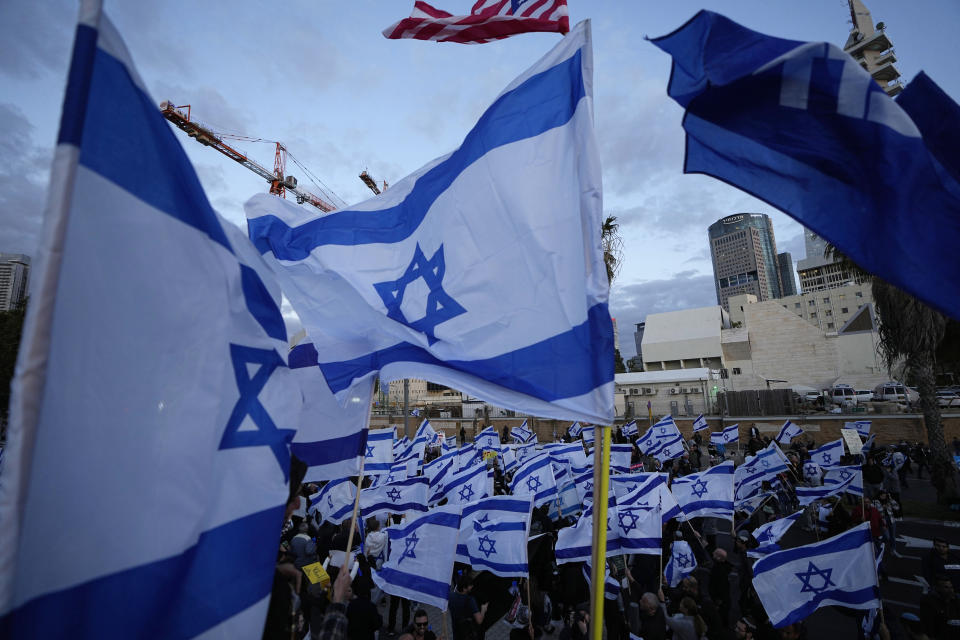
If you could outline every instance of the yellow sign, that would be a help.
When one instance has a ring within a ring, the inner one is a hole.
[[[301,567],[311,584],[319,584],[325,589],[330,583],[330,578],[320,562],[317,562]]]
[[[485,462],[491,459],[495,459],[497,456],[497,451],[493,450],[483,451],[482,457]]]

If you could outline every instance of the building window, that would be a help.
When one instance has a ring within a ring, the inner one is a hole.
[[[863,292],[859,291],[855,293],[855,296],[858,298],[862,298],[863,296]]]
[[[740,375],[741,373],[741,369],[737,367],[733,367],[735,368],[732,368],[732,374],[735,375]]]
[[[630,394],[633,395],[638,395],[639,392],[637,388],[631,388],[630,390]]]
[[[830,300],[829,297],[824,297],[823,299],[823,303],[825,304],[829,304]]]
[[[810,315],[811,318],[816,318],[817,316],[817,312],[813,311],[815,312],[811,312]]]
[[[825,311],[825,315],[828,316],[832,316],[832,310],[828,309]]]
[[[795,309],[799,309],[801,308],[801,304],[798,302],[797,301],[794,305]]]
[[[848,309],[847,307],[843,307],[841,310],[842,313],[844,314],[848,313]]]
[[[834,327],[834,323],[830,322],[832,323],[828,323],[827,326],[828,329],[833,329]]]
[[[808,303],[808,306],[812,307],[815,306],[816,303],[814,299],[810,299]]]

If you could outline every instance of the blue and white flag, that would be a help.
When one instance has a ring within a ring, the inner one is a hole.
[[[516,471],[511,482],[511,491],[515,496],[522,497],[528,496],[532,498],[535,506],[539,506],[556,498],[557,494],[557,489],[550,456],[541,454],[524,462],[520,468]]]
[[[789,467],[784,456],[775,442],[771,442],[768,446],[736,468],[734,476],[735,482],[735,498],[740,500],[750,496],[759,489],[759,485],[764,481],[775,477],[780,473],[787,471]]]
[[[383,429],[370,430],[367,437],[364,467],[364,474],[378,475],[389,471],[394,461],[394,452],[393,445],[396,432],[395,426]]]
[[[916,78],[894,102],[853,57],[831,43],[806,43],[767,36],[745,28],[720,15],[702,10],[681,28],[652,42],[674,58],[668,94],[687,110],[682,122],[687,135],[684,172],[710,174],[775,206],[831,243],[858,265],[953,316],[960,319],[960,260],[943,261],[960,243],[960,183],[957,172],[945,169],[956,159],[956,147],[945,143],[944,122],[956,122],[960,108],[924,76]],[[836,211],[842,211],[843,224],[838,224]],[[905,266],[903,256],[912,256]]]
[[[630,473],[631,462],[633,450],[633,444],[610,444],[610,471],[613,473],[621,473],[626,474]]]
[[[752,535],[758,543],[758,548],[748,551],[748,557],[758,558],[779,550],[777,543],[786,532],[803,514],[805,510],[800,510],[790,515],[767,523],[760,526],[753,530]]]
[[[585,445],[589,445],[593,443],[595,439],[595,433],[596,425],[584,425],[581,430],[581,434],[582,440]]]
[[[693,421],[693,431],[698,432],[703,430],[710,429],[706,419],[704,417],[702,413]]]
[[[415,434],[415,440],[423,437],[428,445],[436,439],[437,432],[428,419],[424,419],[419,426]]]
[[[517,459],[514,447],[506,446],[501,451],[498,458],[503,473],[507,474],[512,472],[519,466],[519,462]]]
[[[473,466],[476,463],[482,460],[481,453],[474,443],[469,443],[457,449],[457,462],[454,470],[458,470]]]
[[[532,430],[527,427],[527,420],[524,420],[520,426],[511,428],[510,434],[515,442],[522,443],[532,442],[536,440],[536,435]]]
[[[871,420],[860,420],[862,421],[845,422],[844,428],[856,430],[861,437],[866,438],[870,437],[870,433],[872,424]]]
[[[727,461],[705,471],[674,478],[670,488],[686,518],[705,517],[712,517],[732,519],[734,508],[734,461]]]
[[[581,442],[567,443],[569,444],[557,443],[551,443],[544,445],[543,450],[555,459],[563,459],[568,462],[572,470],[582,470],[590,464],[584,450],[583,446]]]
[[[843,440],[841,438],[823,445],[821,447],[809,451],[810,459],[824,469],[840,465],[844,452]]]
[[[612,490],[617,497],[618,505],[635,506],[650,508],[658,506],[660,510],[663,523],[683,515],[680,507],[667,485],[667,473],[636,473],[626,475],[612,476],[610,480]]]
[[[622,588],[619,582],[611,576],[609,565],[605,563],[604,570],[604,599],[615,601],[619,598]],[[582,574],[589,589],[592,585],[592,565],[590,561],[586,561],[582,567]]]
[[[423,476],[429,479],[430,485],[430,493],[442,486],[448,477],[456,472],[456,465],[457,455],[456,451],[451,451],[441,455],[423,466]]]
[[[636,420],[632,420],[624,424],[621,428],[621,434],[625,437],[629,437],[638,434],[639,430]]]
[[[873,543],[869,523],[863,523],[846,532],[823,541],[774,553],[757,561],[753,568],[754,577],[753,584],[774,627],[779,628],[804,619],[820,607],[833,605],[862,610],[880,607]]]
[[[662,463],[682,456],[686,450],[684,440],[680,435],[673,438],[662,442],[649,454]]]
[[[283,289],[311,337],[316,328],[331,338],[318,346],[325,359],[320,368],[337,397],[355,383],[379,372],[382,380],[414,377],[447,385],[502,407],[549,418],[612,422],[614,415],[613,333],[600,237],[603,216],[601,171],[593,124],[592,93],[592,56],[589,23],[580,23],[537,63],[510,84],[482,116],[457,150],[432,162],[367,202],[329,214],[314,214],[293,203],[270,196],[252,198],[246,205],[250,237],[276,270]]]
[[[348,477],[335,480],[331,480],[315,494],[310,497],[309,513],[316,513],[320,522],[327,521],[338,525],[344,520],[351,517],[356,495],[356,486]]]
[[[748,515],[752,515],[767,499],[775,497],[777,493],[768,491],[768,492],[757,493],[751,496],[741,499],[735,500],[735,511],[741,511]]]
[[[458,542],[458,555],[465,552],[466,562],[475,571],[486,570],[500,577],[527,577],[529,573],[527,546],[533,503],[528,499],[520,499],[509,496],[498,496],[471,504],[463,509],[465,514],[476,513],[469,520],[469,531],[464,539],[465,528],[462,522]]]
[[[838,466],[827,470],[824,475],[823,480],[823,485],[832,484],[838,484],[850,482],[845,487],[844,491],[856,496],[863,496],[863,490],[862,470],[861,465]]]
[[[379,571],[373,571],[372,576],[376,585],[386,593],[437,607],[446,611],[460,525],[460,505],[437,507],[405,524],[388,527],[389,555]]]
[[[789,444],[792,439],[803,434],[803,430],[798,426],[788,419],[785,421],[775,439],[776,442],[782,444]]]
[[[718,432],[711,432],[711,443],[715,445],[720,444],[726,445],[735,442],[739,440],[739,424],[734,424]]]
[[[556,562],[559,565],[574,562],[585,562],[591,558],[593,534],[592,517],[580,517],[573,526],[561,528],[557,533],[557,538],[554,549]]]
[[[647,430],[643,436],[636,440],[637,446],[644,455],[653,455],[662,448],[666,442],[672,442],[682,437],[672,417],[669,415],[660,420]]]
[[[807,505],[817,500],[824,499],[838,494],[847,491],[856,480],[859,474],[850,473],[845,481],[825,483],[818,487],[807,487],[797,486],[795,489],[797,501],[802,505]],[[862,494],[862,485],[860,490]]]
[[[594,473],[592,468],[590,468],[573,474],[573,480],[581,502],[591,501],[594,482]]]
[[[413,512],[423,512],[427,510],[427,496],[429,481],[426,477],[415,477],[404,480],[381,485],[374,488],[362,489],[360,493],[360,513],[363,518],[381,514],[407,514]]]
[[[443,453],[445,453],[457,449],[457,441],[455,435],[451,435],[444,438],[441,444],[441,449]]]
[[[549,503],[548,515],[552,520],[556,520],[562,517],[567,517],[572,516],[582,511],[582,501],[575,480],[570,479],[558,483],[558,493],[557,498]]]
[[[192,166],[134,66],[121,36],[96,2],[83,1],[77,27],[32,287],[12,390],[0,500],[0,635],[7,637],[255,637],[263,629],[290,480],[290,444],[300,420],[301,392],[287,364],[287,336],[279,306],[280,293],[252,246],[235,225],[221,220],[208,202]],[[69,545],[62,537],[69,521]]]
[[[664,576],[671,588],[675,588],[683,579],[691,574],[697,566],[696,558],[689,544],[683,540],[675,540],[671,546],[671,555],[664,569]]]
[[[529,443],[519,444],[514,446],[513,449],[518,462],[522,462],[529,457],[531,457],[536,454],[536,445],[533,441]],[[582,452],[582,445],[581,447],[580,446]]]
[[[581,436],[583,428],[579,422],[574,422],[568,429],[568,434],[573,437],[577,438]]]
[[[393,445],[394,455],[395,459],[402,456],[402,455],[407,449],[410,445],[410,439],[405,434],[401,439],[397,440]]]
[[[629,505],[623,505],[618,502],[617,507],[617,518],[619,542],[621,553],[628,554],[654,555],[659,556],[662,552],[662,519],[659,505],[649,506],[643,506],[636,503]]]
[[[410,415],[414,417],[420,417],[421,413],[421,409],[414,409],[410,411]]]
[[[493,495],[493,472],[483,462],[449,476],[440,489],[430,496],[430,503],[436,503],[446,498],[449,504],[463,504]]]
[[[481,453],[485,451],[499,451],[501,445],[499,436],[496,430],[493,426],[488,426],[475,436],[474,441],[474,445]]]

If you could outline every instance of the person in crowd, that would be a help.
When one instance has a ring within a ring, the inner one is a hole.
[[[693,599],[689,597],[684,597],[679,604],[678,613],[665,617],[666,626],[672,631],[673,640],[702,640],[707,629],[706,623],[699,614],[699,608]]]
[[[928,461],[927,448],[922,443],[917,442],[914,446],[910,455],[917,465],[917,478],[922,480],[923,469],[927,467],[927,459]]]
[[[953,583],[948,575],[938,574],[932,583],[932,591],[921,601],[920,618],[924,632],[932,638],[939,640],[960,637],[960,603],[955,592]]]
[[[666,615],[664,610],[660,606],[660,602],[657,595],[647,592],[641,598],[639,603],[640,623],[640,628],[637,635],[645,640],[666,640]],[[662,601],[663,597],[662,590],[658,592]]]
[[[353,599],[349,601],[346,614],[348,621],[348,640],[375,640],[376,633],[382,625],[382,618],[375,604],[371,600],[371,592],[374,585],[371,575],[369,563],[365,556],[360,555],[356,557],[359,564],[357,575],[352,584]]]
[[[869,455],[862,467],[862,474],[864,483],[865,497],[868,499],[874,499],[882,487],[884,479],[884,473],[875,456]]]
[[[898,515],[899,507],[898,503],[894,501],[888,491],[882,490],[878,494],[875,504],[881,515],[884,525],[885,533],[884,537],[888,548],[895,557],[901,557],[895,548],[896,538],[896,516]]]
[[[427,612],[422,608],[418,608],[413,617],[413,625],[409,628],[400,636],[398,640],[445,640],[442,636],[437,636],[430,628],[429,620]]]
[[[883,490],[885,490],[898,502],[900,501],[901,483],[901,478],[892,460],[887,460],[882,464],[883,482]]]
[[[366,556],[374,569],[379,569],[386,557],[386,548],[388,536],[387,532],[381,529],[380,521],[375,517],[371,517],[366,520],[366,526],[367,534],[364,543],[364,548]]]
[[[565,624],[559,635],[559,640],[586,640],[589,636],[589,604],[585,602],[573,608],[565,619]]]
[[[311,627],[310,640],[345,640],[347,637],[348,619],[346,614],[347,610],[347,604],[352,597],[352,583],[349,571],[344,570],[337,573],[334,579],[331,600],[319,625]],[[287,638],[291,637],[288,633]]]
[[[453,626],[453,640],[473,640],[478,637],[478,628],[483,622],[489,603],[478,604],[476,600],[471,594],[474,583],[472,574],[468,571],[464,571],[458,578],[455,590],[450,594],[448,606]]]
[[[754,640],[757,629],[757,627],[752,618],[748,616],[745,616],[738,620],[734,628],[734,636],[735,640]]]
[[[922,560],[922,570],[923,576],[931,586],[936,576],[945,575],[951,580],[955,591],[960,589],[960,556],[955,552],[951,551],[949,543],[943,538],[938,536],[933,538],[933,547]]]
[[[900,617],[899,622],[905,638],[908,640],[932,640],[925,632],[921,620],[917,615],[911,612],[904,612]]]
[[[727,561],[727,553],[723,548],[718,548],[713,551],[713,564],[710,570],[708,586],[708,591],[711,599],[717,608],[721,618],[724,628],[729,628],[729,615],[731,602],[730,583],[730,574],[733,566]]]

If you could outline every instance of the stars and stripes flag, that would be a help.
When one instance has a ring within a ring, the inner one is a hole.
[[[528,32],[556,32],[564,34],[569,31],[569,20],[566,0],[480,0],[475,3],[469,15],[454,15],[436,8],[425,2],[417,0],[410,17],[401,20],[383,30],[383,35],[389,39],[402,39],[406,38],[470,44],[480,44]]]
[[[773,626],[779,628],[804,619],[820,607],[834,605],[853,609],[868,610],[880,606],[874,550],[869,523],[864,523],[843,533],[823,541],[770,554],[755,563],[753,569],[754,578],[753,583]]]

